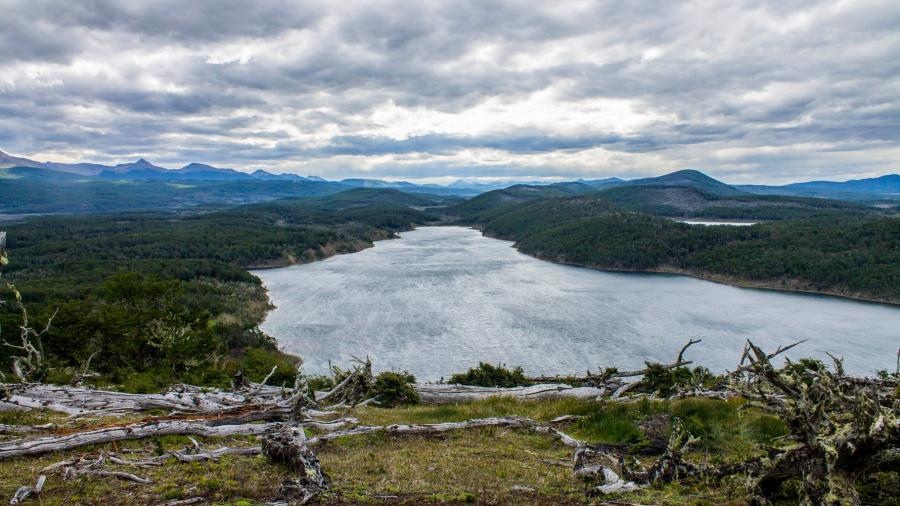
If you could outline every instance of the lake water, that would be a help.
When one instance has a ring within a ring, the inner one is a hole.
[[[749,222],[743,221],[739,222],[731,221],[707,221],[685,220],[674,220],[679,222],[692,225],[715,226],[750,226],[756,224],[756,222]]]
[[[377,370],[408,370],[423,380],[436,380],[484,361],[523,366],[528,374],[581,373],[603,367],[635,368],[649,360],[670,362],[689,337],[704,339],[687,352],[687,357],[716,371],[734,368],[747,337],[768,350],[803,338],[810,339],[788,355],[827,358],[825,351],[844,356],[848,372],[870,373],[878,369],[893,369],[900,340],[900,308],[821,296],[739,288],[676,275],[602,272],[541,261],[515,251],[510,242],[482,237],[478,231],[459,227],[428,227],[401,234],[403,238],[377,242],[374,248],[309,264],[253,272],[263,280],[275,306],[261,328],[276,338],[285,350],[304,357],[307,371],[325,373],[329,359],[346,366],[352,356],[370,356]]]

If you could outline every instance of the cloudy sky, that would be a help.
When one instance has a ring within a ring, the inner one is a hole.
[[[369,177],[449,181],[456,178],[583,178],[648,176],[693,167],[730,182],[786,182],[819,178],[840,180],[900,171],[900,1],[746,1],[496,2],[284,1],[0,0],[0,150],[38,160],[119,162],[143,157],[173,168],[194,160],[244,170],[263,169],[329,177]]]

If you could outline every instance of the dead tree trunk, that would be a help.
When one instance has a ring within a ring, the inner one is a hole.
[[[303,428],[298,426],[285,426],[279,431],[264,436],[262,440],[262,452],[269,460],[286,465],[292,471],[297,473],[297,477],[283,482],[281,488],[281,494],[284,499],[295,501],[299,504],[306,504],[320,492],[327,489],[329,480],[326,474],[322,470],[317,456],[309,449]]]
[[[761,464],[761,468],[750,488],[751,504],[770,505],[783,482],[795,478],[800,485],[800,499],[803,504],[830,505],[860,504],[854,481],[867,471],[893,465],[900,461],[900,420],[897,413],[896,384],[884,388],[875,380],[864,381],[844,376],[842,362],[835,357],[833,371],[820,363],[794,364],[789,361],[785,367],[778,369],[771,365],[770,356],[748,340],[745,356],[749,363],[745,369],[749,376],[740,384],[746,396],[756,400],[756,405],[781,417],[786,423],[797,446],[766,459]]]
[[[207,437],[219,437],[237,435],[262,435],[278,429],[282,424],[275,423],[232,425],[211,425],[206,421],[181,420],[183,421],[162,421],[112,427],[28,440],[19,440],[0,444],[0,460],[15,457],[35,455],[51,452],[65,451],[88,445],[107,443],[116,441],[137,439],[165,435],[197,435]]]
[[[416,384],[412,386],[419,396],[422,403],[433,404],[468,402],[495,397],[512,397],[523,400],[572,397],[588,399],[596,398],[606,393],[601,389],[590,387],[574,387],[564,384],[543,384],[524,387],[501,388],[459,385],[453,384]]]

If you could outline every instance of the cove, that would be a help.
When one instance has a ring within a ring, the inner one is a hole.
[[[252,272],[262,279],[275,306],[260,328],[277,339],[283,350],[302,356],[307,372],[323,374],[328,371],[328,360],[345,367],[352,356],[371,356],[375,370],[407,370],[422,380],[439,380],[483,361],[523,367],[527,374],[581,374],[604,367],[638,368],[646,361],[670,362],[689,338],[704,339],[689,350],[686,357],[716,372],[735,368],[747,337],[768,350],[802,339],[810,340],[787,353],[790,358],[813,357],[828,360],[826,352],[844,357],[848,373],[870,374],[879,369],[893,370],[900,337],[900,307],[823,296],[740,288],[679,275],[607,272],[549,263],[517,252],[510,242],[484,237],[476,230],[459,227],[422,227],[357,253],[335,256],[320,262]]]

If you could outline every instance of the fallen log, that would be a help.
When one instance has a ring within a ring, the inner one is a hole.
[[[55,424],[33,425],[35,426],[25,425],[14,425],[0,424],[0,435],[7,435],[11,434],[15,435],[22,434],[26,434],[49,431],[55,428]]]
[[[217,460],[221,457],[227,455],[235,455],[248,456],[259,455],[261,452],[261,446],[254,446],[252,447],[225,447],[207,452],[194,453],[172,452],[169,454],[180,462],[193,462],[211,460]]]
[[[205,389],[189,385],[177,385],[165,394],[134,394],[69,386],[33,384],[9,385],[12,395],[0,401],[0,409],[46,409],[76,416],[112,415],[164,409],[177,413],[214,415],[221,418],[219,423],[240,424],[263,420],[286,420],[293,414],[292,389],[273,387],[254,388],[245,392],[233,392]],[[614,399],[634,387],[635,383],[623,383],[614,390],[604,387],[575,387],[561,383],[540,384],[524,387],[503,388],[445,384],[418,383],[413,385],[422,403],[438,404],[467,402],[495,397],[511,397],[521,400],[563,398],[600,399],[612,392]],[[350,382],[318,396],[318,402],[339,397],[335,392],[346,388]]]
[[[420,402],[428,404],[454,403],[467,402],[495,397],[511,397],[521,400],[559,398],[570,397],[586,399],[596,398],[604,394],[604,390],[592,387],[574,387],[564,384],[542,384],[525,387],[519,387],[505,388],[472,386],[452,384],[435,384],[417,383],[412,386],[419,396]]]
[[[187,385],[176,385],[164,394],[134,394],[112,391],[98,390],[82,387],[28,383],[6,385],[9,395],[0,402],[0,410],[21,408],[32,409],[46,409],[74,416],[98,414],[132,413],[160,409],[194,413],[214,412],[236,407],[257,404],[276,404],[283,400],[283,389],[275,387],[264,387],[245,392],[233,392],[214,389],[208,389]]]
[[[27,440],[19,440],[0,444],[0,459],[70,450],[82,446],[165,435],[196,435],[206,437],[218,437],[238,435],[261,435],[276,430],[283,424],[275,423],[232,425],[211,425],[204,421],[179,420],[175,421],[163,421],[108,427],[94,430]]]
[[[537,426],[536,422],[529,418],[515,417],[474,419],[461,422],[450,422],[446,423],[413,425],[399,424],[384,426],[362,426],[342,431],[337,431],[317,436],[306,441],[306,446],[316,446],[326,442],[343,437],[380,433],[384,433],[392,435],[430,435],[443,433],[456,430],[476,428],[495,427],[518,428],[531,428]]]

